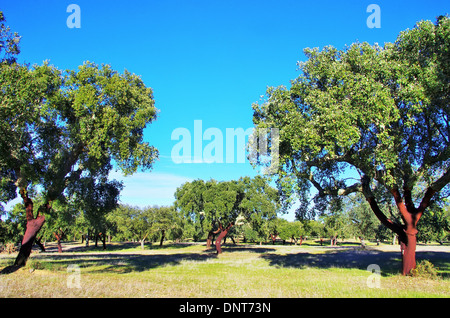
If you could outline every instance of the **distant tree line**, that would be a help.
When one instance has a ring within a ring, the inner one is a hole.
[[[218,239],[221,232],[228,228],[227,232],[220,239],[220,243],[228,240],[236,244],[243,243],[268,244],[292,244],[301,245],[305,239],[314,239],[323,244],[337,245],[339,239],[360,239],[362,244],[366,241],[391,242],[395,244],[397,239],[371,212],[367,202],[361,195],[350,196],[344,201],[331,202],[318,218],[311,220],[306,219],[291,221],[286,220],[275,213],[278,206],[268,198],[265,192],[271,189],[263,179],[259,177],[255,179],[242,178],[238,181],[229,182],[228,187],[214,180],[205,181],[197,180],[183,185],[177,189],[175,206],[155,206],[140,207],[123,204],[116,204],[100,211],[80,208],[88,206],[71,200],[55,201],[46,215],[46,220],[36,240],[36,244],[45,250],[45,242],[56,241],[60,252],[62,252],[61,241],[80,241],[88,246],[98,246],[100,241],[105,250],[107,242],[116,241],[137,242],[143,249],[145,242],[157,243],[161,247],[166,240],[174,242],[206,242],[209,247],[213,241]],[[450,239],[450,206],[435,204],[425,217],[430,219],[423,223],[418,240],[425,243],[432,241],[442,243]],[[0,224],[0,243],[4,246],[8,243],[18,244],[21,240],[26,226],[23,203],[18,203],[9,211],[2,210],[3,220]],[[228,213],[218,217],[217,205],[228,206],[219,197],[228,197],[230,202],[239,198],[243,202],[243,192],[258,189],[258,186],[266,191],[260,191],[259,198],[253,191],[253,205],[248,202],[240,209],[236,203],[230,204]],[[37,195],[33,198],[38,204],[42,199],[42,195]],[[390,204],[386,204],[384,208],[389,215]],[[232,183],[236,186],[233,193],[230,187]],[[219,226],[219,220],[229,222]],[[265,208],[263,202],[262,197],[266,197]],[[213,196],[208,203],[207,196]],[[206,197],[202,196],[203,191]]]

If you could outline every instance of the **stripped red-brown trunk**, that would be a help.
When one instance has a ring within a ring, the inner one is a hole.
[[[402,275],[409,275],[412,269],[414,269],[416,265],[416,260],[415,256],[416,252],[416,246],[417,240],[416,236],[418,232],[417,228],[417,224],[425,209],[429,206],[431,199],[436,192],[432,187],[428,188],[418,208],[415,207],[412,198],[412,191],[406,187],[404,189],[403,199],[398,189],[394,188],[390,190],[391,194],[392,194],[403,221],[403,225],[398,224],[387,218],[380,209],[369,187],[368,179],[366,177],[363,181],[363,192],[372,210],[380,221],[384,225],[398,235],[402,256]]]
[[[222,228],[224,227],[220,224],[219,223],[219,228],[221,231],[221,232],[216,240],[215,244],[217,252],[217,254],[221,254],[222,253],[221,244],[222,239],[227,235],[229,230],[234,224],[235,223],[231,223],[226,227],[228,228]]]
[[[277,234],[274,234],[270,233],[270,236],[272,240],[272,244],[275,245]]]
[[[330,246],[336,246],[337,244],[337,236],[335,235],[331,237],[330,240]]]
[[[218,227],[220,228],[215,231],[211,230],[208,234],[206,247],[209,248],[211,247],[211,243],[214,239],[215,235],[221,231],[220,227]]]
[[[21,247],[15,261],[14,266],[20,267],[25,266],[28,259],[31,253],[34,242],[38,233],[45,221],[45,216],[37,214],[36,218],[34,218],[33,211],[33,202],[28,196],[27,192],[24,189],[20,189],[20,194],[23,200],[26,212],[26,217],[27,221],[26,230],[23,238]],[[45,208],[49,208],[48,204],[46,204]]]
[[[403,235],[399,235],[399,239],[402,253],[402,275],[409,275],[412,269],[416,268],[416,257],[415,259],[417,239],[416,236],[418,232],[417,228],[417,224],[427,206],[429,206],[431,199],[435,192],[433,189],[429,188],[426,192],[419,207],[417,208],[413,205],[411,194],[411,190],[407,189],[404,189],[404,203],[397,189],[391,191],[394,197],[397,206],[401,214],[404,224]]]
[[[53,233],[54,235],[57,240],[58,253],[62,253],[63,252],[62,248],[61,241],[63,238],[65,234],[66,230],[63,230],[61,227],[60,229],[56,231]]]
[[[62,235],[61,233],[54,232],[54,236],[56,237],[57,241],[58,253],[62,253],[63,252],[61,243]]]

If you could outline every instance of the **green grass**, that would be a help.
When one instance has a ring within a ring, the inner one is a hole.
[[[422,251],[417,254],[418,259],[426,257],[438,268],[439,279],[429,279],[401,276],[399,272],[400,252],[374,247],[364,250],[355,247],[343,248],[334,248],[309,245],[299,246],[253,246],[247,245],[225,246],[223,255],[217,256],[213,250],[206,250],[205,245],[169,245],[164,247],[148,246],[143,251],[138,244],[111,244],[106,251],[92,247],[86,249],[72,243],[65,246],[67,251],[61,254],[53,252],[33,253],[26,266],[13,273],[0,275],[0,297],[206,297],[256,297],[450,297],[450,247],[434,251]],[[369,264],[377,264],[381,267],[380,288],[370,288],[366,282],[372,273],[366,270]],[[68,271],[68,265],[77,265],[80,271],[79,280],[81,288],[70,288],[76,274]],[[0,269],[12,264],[15,256],[2,254],[0,258]]]

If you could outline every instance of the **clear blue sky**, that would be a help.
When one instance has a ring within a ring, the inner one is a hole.
[[[257,0],[193,0],[125,1],[3,0],[0,6],[11,28],[22,36],[20,61],[41,64],[45,60],[61,69],[74,69],[87,60],[100,64],[109,64],[121,73],[126,69],[141,76],[146,85],[153,88],[157,107],[160,111],[158,119],[145,130],[145,140],[159,149],[160,158],[152,171],[124,179],[116,172],[114,176],[124,181],[126,186],[121,198],[122,202],[140,205],[171,204],[175,188],[185,181],[197,178],[227,180],[257,173],[248,163],[205,163],[177,164],[172,161],[171,150],[178,141],[171,140],[171,134],[177,128],[185,128],[194,133],[194,120],[202,120],[203,129],[218,128],[225,135],[226,128],[252,128],[252,103],[258,102],[268,86],[289,85],[289,81],[298,76],[296,61],[304,60],[303,49],[307,47],[323,47],[330,44],[340,49],[356,41],[382,44],[395,41],[399,32],[413,27],[418,20],[435,20],[437,16],[450,12],[450,0],[412,1],[363,0],[343,1]],[[370,14],[365,10],[372,2],[380,7],[381,28],[368,28],[366,21]],[[68,28],[66,21],[71,13],[65,11],[72,2],[80,7],[81,28]],[[202,141],[204,147],[210,141]]]

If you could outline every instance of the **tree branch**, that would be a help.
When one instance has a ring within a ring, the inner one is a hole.
[[[438,192],[450,182],[450,169],[449,169],[437,180],[430,185],[429,188],[436,192]]]
[[[412,198],[412,191],[409,187],[408,189],[405,185],[403,192],[405,193],[403,195],[405,203],[406,209],[411,213],[417,213],[417,210],[414,205]]]
[[[19,192],[21,196],[25,207],[26,213],[26,217],[27,221],[30,221],[34,219],[33,210],[33,201],[29,198],[28,193],[25,188],[21,188],[19,191]]]
[[[355,192],[362,192],[362,187],[360,183],[356,183],[350,186],[341,188],[337,187],[329,188],[323,188],[320,184],[320,183],[315,180],[312,173],[310,172],[308,179],[318,191],[320,196],[322,197],[328,195],[341,196],[345,196]]]
[[[370,178],[365,175],[361,178],[362,188],[362,192],[367,201],[371,207],[372,210],[379,220],[384,225],[393,231],[393,232],[402,237],[405,235],[402,226],[394,222],[386,217],[379,207],[377,203],[374,195],[370,187]]]

